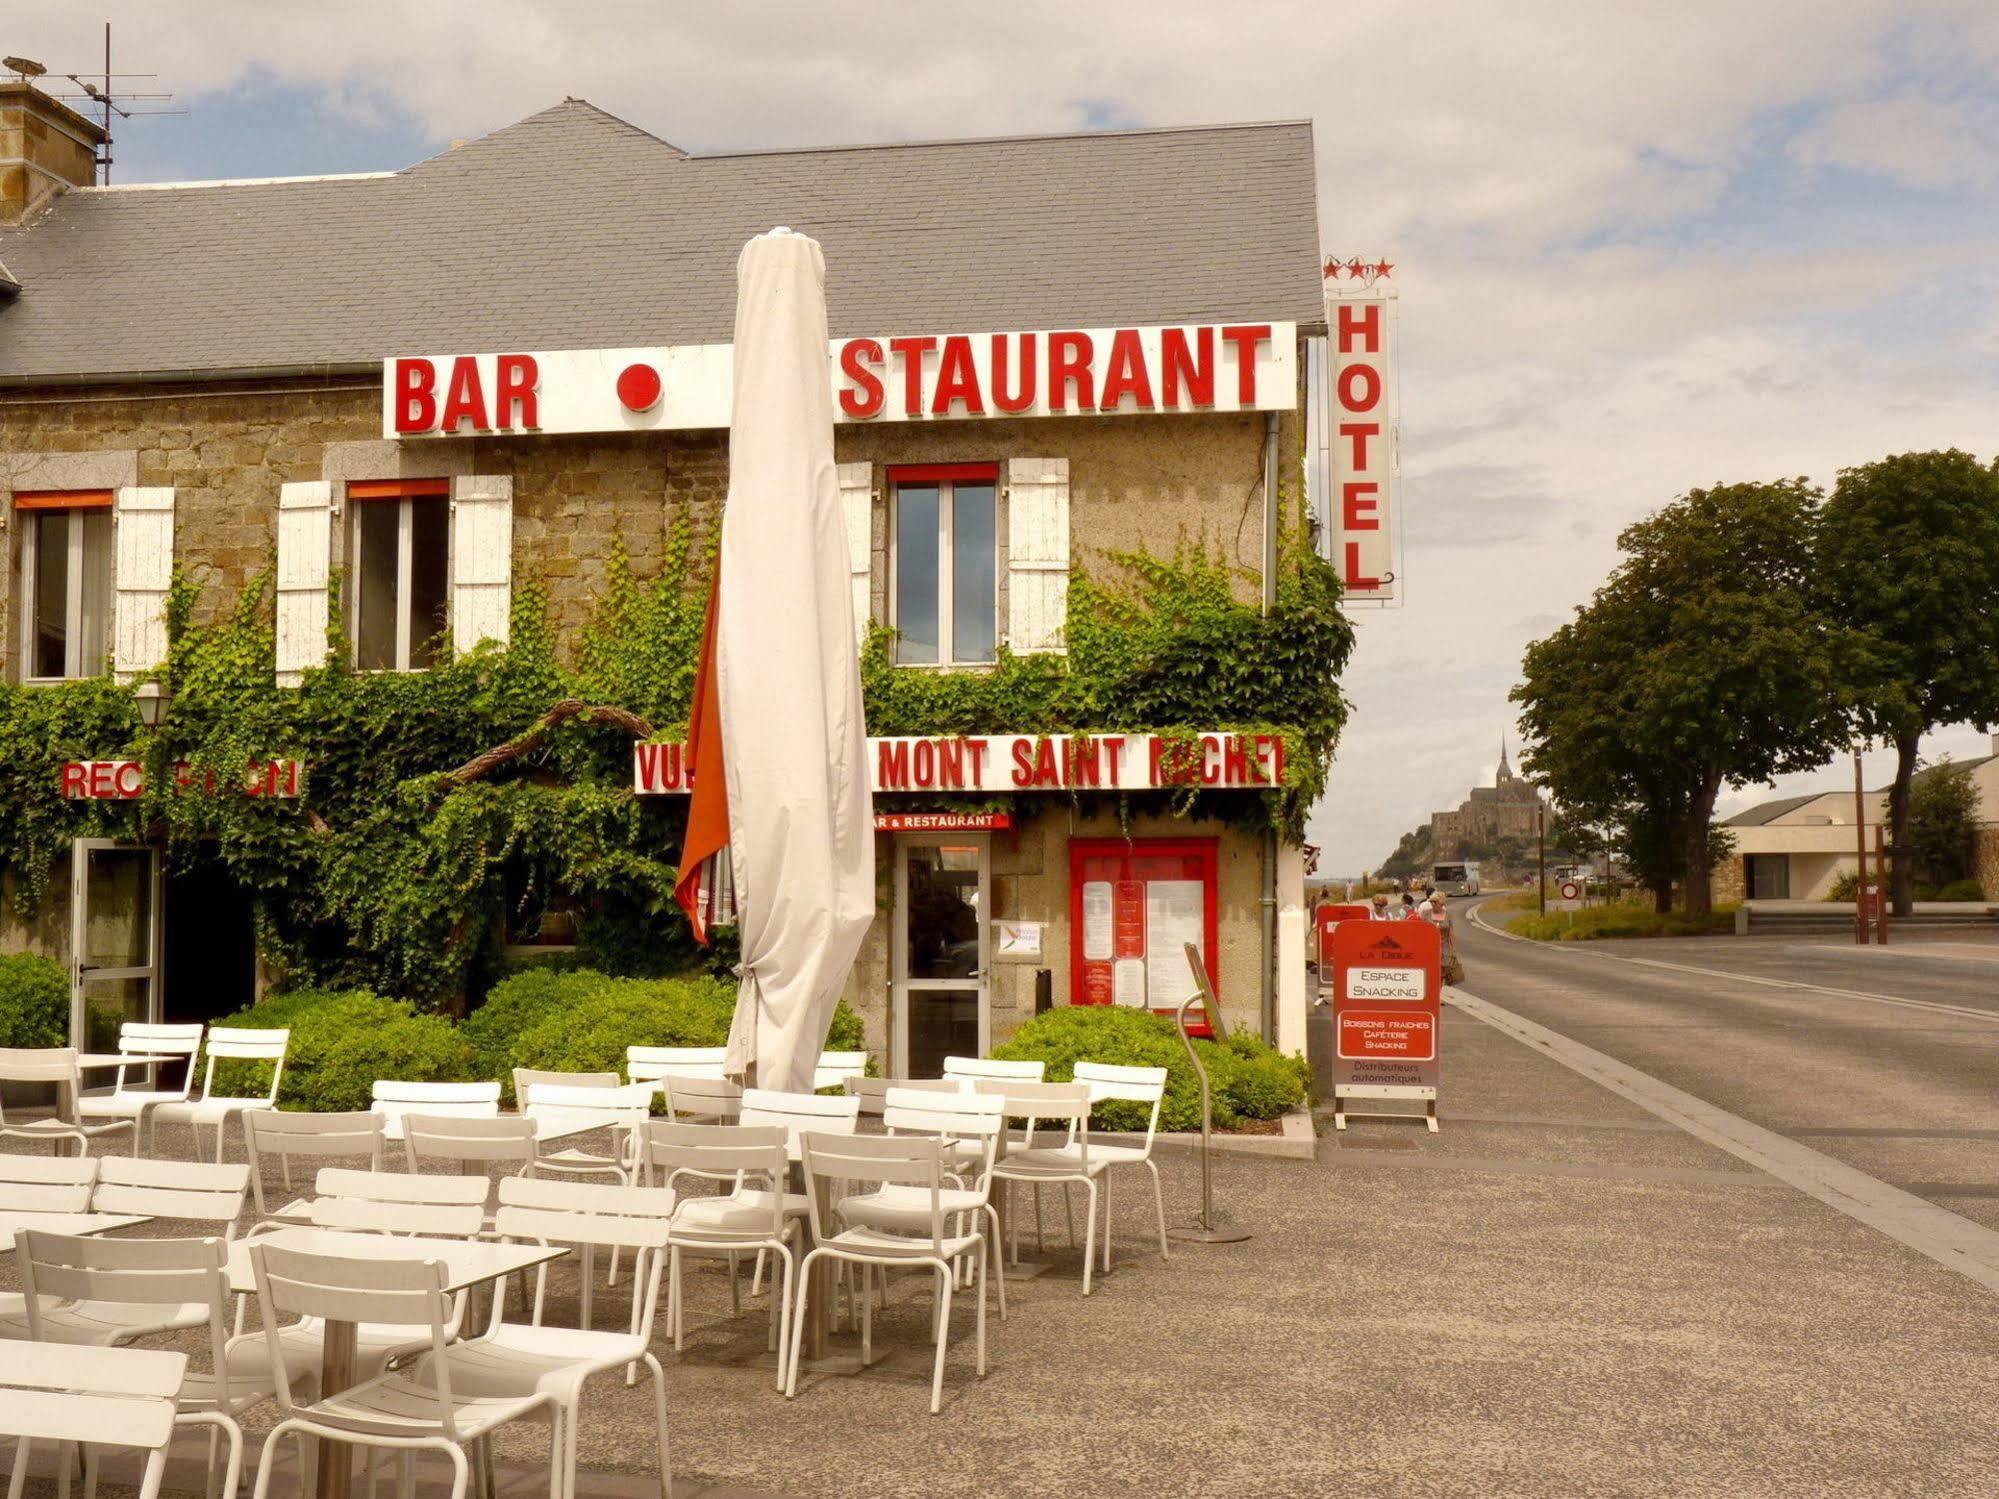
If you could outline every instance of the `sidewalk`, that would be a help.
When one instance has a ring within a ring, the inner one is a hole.
[[[929,1295],[904,1280],[874,1327],[878,1365],[855,1375],[808,1375],[789,1404],[773,1387],[759,1302],[735,1319],[718,1269],[690,1273],[687,1350],[676,1359],[665,1342],[677,1492],[705,1496],[1229,1496],[1233,1499],[1315,1499],[1320,1496],[1984,1494],[1999,1453],[1989,1420],[1999,1392],[1992,1299],[1968,1281],[1691,1138],[1450,1006],[1444,1011],[1442,1133],[1362,1118],[1343,1136],[1322,1135],[1316,1161],[1217,1158],[1217,1204],[1256,1236],[1240,1246],[1180,1246],[1161,1264],[1144,1188],[1128,1178],[1117,1185],[1115,1270],[1086,1301],[1050,1200],[1049,1273],[1009,1283],[1011,1320],[989,1322],[990,1377],[973,1378],[969,1304],[959,1302],[941,1417],[927,1414]],[[646,1393],[598,1380],[583,1403],[584,1495],[655,1493]],[[1198,1161],[1176,1151],[1162,1157],[1171,1221],[1186,1221],[1198,1201]],[[501,1437],[510,1493],[527,1493],[544,1438],[531,1427]],[[602,1324],[622,1314],[624,1291],[598,1292]],[[567,1276],[551,1287],[551,1318],[569,1317]]]

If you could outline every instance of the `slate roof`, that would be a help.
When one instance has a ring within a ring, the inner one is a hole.
[[[747,237],[780,223],[818,237],[826,249],[833,334],[996,330],[1252,318],[1323,325],[1312,130],[1305,122],[692,156],[582,101],[571,100],[400,172],[353,177],[72,191],[26,226],[0,231],[0,255],[23,289],[0,307],[0,384],[365,366],[397,353],[725,342],[732,335],[735,257]]]
[[[1753,806],[1724,820],[1720,825],[1746,827],[1764,825],[1823,796],[1825,792],[1815,792],[1807,794],[1775,799]]]

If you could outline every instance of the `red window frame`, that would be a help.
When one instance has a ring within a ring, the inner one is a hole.
[[[997,484],[999,472],[998,462],[967,462],[899,465],[889,465],[887,472],[890,485],[948,482],[988,482]]]
[[[1135,862],[1156,859],[1191,861],[1195,872],[1184,870],[1173,878],[1200,878],[1203,884],[1203,959],[1209,982],[1219,996],[1218,965],[1218,898],[1219,838],[1072,838],[1069,847],[1070,968],[1070,1004],[1111,1003],[1109,999],[1089,1001],[1083,942],[1083,888],[1089,876],[1086,865],[1092,860],[1115,859],[1123,872],[1110,876],[1114,881],[1136,880],[1142,883],[1148,877],[1131,872]],[[1190,1019],[1189,1029],[1196,1034],[1208,1033],[1205,1026]]]
[[[109,488],[80,490],[16,491],[13,496],[13,506],[18,511],[36,511],[105,508],[112,506],[115,493]]]
[[[450,480],[446,478],[421,478],[419,479],[350,481],[346,488],[346,497],[352,501],[389,500],[411,498],[449,498]]]

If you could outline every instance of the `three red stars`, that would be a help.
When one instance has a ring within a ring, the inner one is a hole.
[[[1323,269],[1326,279],[1336,279],[1344,274],[1351,280],[1376,280],[1388,278],[1394,265],[1384,259],[1370,264],[1356,257],[1344,263],[1330,258]]]

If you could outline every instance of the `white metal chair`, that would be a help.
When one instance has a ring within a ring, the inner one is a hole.
[[[903,1080],[850,1076],[844,1080],[845,1092],[859,1100],[859,1115],[876,1119],[882,1115],[887,1105],[887,1095],[891,1089],[909,1089],[953,1094],[964,1093],[965,1087],[957,1081],[948,1078]]]
[[[229,1446],[222,1496],[234,1499],[242,1462],[241,1414],[275,1393],[270,1379],[232,1364],[225,1324],[231,1297],[226,1276],[227,1242],[218,1238],[129,1240],[67,1236],[23,1229],[17,1237],[17,1258],[27,1302],[31,1342],[111,1347],[155,1329],[140,1325],[149,1320],[165,1326],[208,1326],[210,1370],[186,1373],[172,1394],[176,1424],[209,1426],[210,1493],[214,1492],[216,1444],[225,1439]],[[96,1454],[92,1445],[111,1433],[101,1432],[84,1439],[86,1494],[96,1493]],[[114,1308],[126,1314],[123,1322],[98,1316],[79,1323],[75,1308]],[[202,1314],[196,1320],[178,1320],[189,1307]]]
[[[524,1115],[538,1126],[557,1125],[566,1129],[581,1124],[612,1131],[618,1147],[615,1157],[574,1148],[543,1152],[533,1163],[536,1174],[583,1176],[612,1176],[623,1185],[631,1185],[637,1168],[639,1136],[648,1116],[655,1090],[651,1084],[640,1083],[612,1086],[571,1086],[539,1082],[522,1095]]]
[[[208,1031],[205,1047],[206,1061],[201,1097],[160,1103],[152,1112],[151,1121],[155,1140],[160,1124],[188,1125],[198,1148],[201,1130],[212,1127],[215,1133],[215,1162],[223,1161],[226,1126],[229,1118],[276,1108],[288,1046],[289,1030],[216,1027]],[[233,1096],[214,1092],[217,1061],[269,1064],[271,1081],[264,1096]]]
[[[331,1167],[318,1171],[314,1197],[301,1205],[300,1221],[315,1227],[361,1232],[445,1238],[472,1238],[484,1227],[487,1184],[483,1177],[391,1173]],[[363,1323],[357,1327],[354,1367],[360,1377],[372,1377],[400,1358],[422,1352],[429,1344],[405,1325]],[[316,1370],[323,1353],[323,1321],[308,1316],[279,1328],[279,1341],[291,1357]],[[264,1332],[240,1335],[231,1348],[253,1368],[266,1360],[268,1343]],[[456,1299],[446,1328],[456,1338],[464,1311],[463,1297]]]
[[[800,1160],[799,1137],[804,1131],[851,1133],[857,1128],[860,1100],[850,1093],[836,1096],[775,1090],[744,1089],[738,1122],[747,1126],[781,1126],[786,1130],[787,1150],[791,1160]],[[751,1295],[760,1294],[765,1258],[760,1252],[753,1271]]]
[[[1090,1088],[1083,1083],[980,1082],[977,1091],[1001,1099],[1009,1116],[1027,1118],[1028,1128],[1023,1145],[1011,1148],[995,1165],[993,1175],[1007,1194],[1016,1181],[1034,1185],[1065,1184],[1077,1183],[1085,1187],[1088,1200],[1083,1266],[1083,1295],[1091,1294],[1099,1178],[1103,1167],[1089,1136]],[[1056,1146],[1037,1145],[1037,1131],[1044,1121],[1064,1126],[1064,1143]],[[1008,1201],[1011,1258],[1017,1263],[1019,1217]]]
[[[264,1158],[276,1157],[287,1192],[292,1191],[291,1160],[366,1159],[371,1170],[381,1170],[386,1120],[372,1111],[332,1112],[253,1111],[242,1116],[255,1206],[260,1221],[272,1218],[264,1196]],[[289,1203],[274,1216],[291,1221],[302,1221],[302,1203]]]
[[[416,1113],[429,1116],[494,1117],[499,1113],[501,1085],[496,1082],[448,1083],[377,1080],[372,1087],[372,1108],[385,1119],[388,1139],[401,1138],[401,1121],[407,1114]]]
[[[1005,1127],[1005,1104],[999,1097],[896,1086],[887,1095],[883,1124],[890,1135],[925,1136],[941,1141],[948,1169],[943,1204],[957,1234],[976,1233],[985,1236],[998,1255],[998,1216],[989,1196],[998,1143]],[[921,1232],[927,1204],[919,1192],[887,1185],[875,1193],[844,1198],[836,1207],[842,1222],[898,1232]],[[1003,1320],[1007,1314],[1003,1275],[999,1280],[998,1305]],[[963,1266],[969,1272],[969,1256]]]
[[[620,1086],[623,1081],[614,1070],[579,1072],[517,1067],[511,1068],[511,1081],[516,1109],[526,1108],[530,1090],[536,1086],[545,1084],[558,1086],[608,1088]]]
[[[965,1254],[978,1254],[976,1333],[977,1370],[985,1375],[985,1292],[989,1252],[984,1234],[947,1235],[944,1202],[945,1155],[941,1140],[903,1136],[874,1137],[806,1132],[799,1139],[815,1241],[802,1262],[792,1325],[802,1327],[814,1261],[828,1257],[868,1267],[933,1267],[938,1275],[938,1307],[933,1323],[936,1341],[930,1408],[939,1413],[956,1261]],[[842,1185],[909,1188],[918,1204],[919,1233],[890,1232],[867,1226],[842,1226],[837,1202],[831,1212],[822,1212],[821,1201]],[[872,1296],[860,1296],[864,1365],[872,1360]],[[788,1399],[796,1394],[801,1337],[792,1338],[786,1389]]]
[[[100,1163],[93,1157],[47,1157],[0,1154],[0,1211],[25,1212],[86,1212]]]
[[[127,1086],[127,1066],[117,1067],[111,1092],[81,1095],[77,1102],[78,1122],[103,1124],[109,1121],[130,1121],[133,1131],[133,1151],[137,1155],[143,1137],[150,1148],[149,1113],[161,1104],[187,1101],[192,1088],[195,1059],[201,1048],[204,1027],[200,1024],[159,1024],[128,1021],[121,1026],[117,1046],[118,1054],[170,1056],[176,1059],[173,1063],[132,1063],[136,1070],[177,1065],[182,1071],[178,1088]]]
[[[543,1321],[547,1264],[539,1266],[532,1323],[494,1321],[483,1336],[451,1348],[450,1382],[459,1399],[510,1399],[542,1394],[552,1397],[560,1410],[564,1450],[557,1493],[575,1496],[581,1393],[589,1377],[642,1363],[652,1372],[662,1493],[670,1493],[670,1461],[664,1372],[649,1348],[674,1194],[659,1189],[508,1177],[500,1182],[499,1233],[509,1241],[574,1246],[581,1250],[579,1325],[575,1328],[547,1326]],[[630,1331],[616,1332],[591,1328],[592,1251],[607,1248],[635,1251]],[[412,1379],[425,1383],[432,1362],[428,1356],[410,1369]]]
[[[844,1052],[822,1051],[816,1064],[812,1088],[816,1090],[843,1086],[847,1078],[865,1075],[868,1055],[865,1051]]]
[[[658,1082],[669,1118],[714,1122],[733,1122],[739,1117],[744,1090],[735,1081],[694,1076],[665,1075]]]
[[[1089,1088],[1092,1105],[1116,1099],[1150,1105],[1144,1140],[1135,1146],[1118,1137],[1100,1138],[1090,1146],[1093,1163],[1104,1178],[1103,1208],[1104,1220],[1102,1252],[1104,1270],[1109,1270],[1111,1222],[1110,1170],[1142,1166],[1151,1174],[1162,1260],[1170,1258],[1162,1183],[1156,1162],[1151,1158],[1168,1078],[1166,1067],[1131,1066],[1079,1061],[1073,1067],[1074,1080]]]
[[[183,1383],[188,1357],[179,1352],[29,1343],[12,1348],[0,1368],[0,1436],[17,1439],[8,1499],[21,1499],[34,1440],[56,1442],[66,1476],[69,1446],[79,1442],[96,1442],[144,1452],[145,1458],[138,1499],[157,1499],[164,1473],[166,1454],[175,1426],[174,1396]]]
[[[134,1129],[133,1120],[125,1118],[85,1122],[73,1112],[81,1090],[76,1047],[54,1048],[0,1048],[0,1095],[8,1083],[49,1085],[55,1092],[55,1105],[50,1114],[8,1119],[0,1106],[0,1137],[56,1144],[72,1140],[80,1153],[87,1153],[89,1140]]]
[[[669,1235],[668,1312],[676,1353],[684,1347],[685,1300],[681,1261],[686,1254],[725,1255],[729,1258],[733,1311],[741,1314],[735,1264],[740,1253],[776,1253],[783,1262],[781,1293],[772,1300],[769,1338],[778,1355],[778,1389],[785,1387],[786,1356],[794,1330],[789,1314],[800,1240],[810,1209],[803,1195],[785,1191],[789,1170],[786,1130],[778,1126],[685,1124],[656,1120],[646,1127],[646,1163],[678,1197]],[[686,1177],[725,1183],[731,1189],[719,1195],[684,1195],[679,1182]]]
[[[353,1259],[309,1253],[263,1241],[249,1251],[271,1364],[282,1370],[286,1353],[281,1340],[287,1318],[351,1320],[420,1332],[428,1351],[423,1382],[394,1371],[382,1372],[346,1390],[326,1393],[308,1406],[295,1403],[288,1378],[277,1380],[276,1396],[282,1418],[270,1434],[256,1484],[255,1499],[267,1499],[277,1443],[286,1437],[315,1437],[393,1452],[403,1460],[403,1492],[409,1492],[410,1462],[419,1449],[444,1452],[453,1465],[452,1499],[465,1499],[474,1459],[486,1473],[485,1444],[490,1433],[503,1424],[545,1411],[551,1421],[551,1493],[561,1493],[556,1473],[563,1448],[563,1412],[553,1395],[542,1392],[511,1398],[480,1399],[453,1392],[460,1352],[451,1342],[452,1305],[445,1291],[444,1267],[436,1261]]]
[[[248,1166],[200,1164],[116,1156],[102,1158],[90,1205],[92,1211],[213,1224],[225,1243],[232,1236],[247,1197]],[[19,1313],[0,1313],[0,1338],[32,1338],[77,1343],[110,1343],[141,1335],[197,1327],[207,1319],[207,1307],[192,1301],[170,1308],[156,1298],[83,1298],[40,1309],[40,1331],[36,1331],[36,1309],[30,1300]],[[142,1246],[159,1240],[116,1241]]]
[[[726,1047],[685,1047],[632,1045],[627,1048],[626,1073],[630,1082],[656,1085],[664,1079],[693,1078],[719,1082],[725,1078]]]
[[[1044,1080],[1046,1065],[1044,1060],[1017,1060],[976,1057],[946,1056],[941,1071],[944,1078],[961,1080],[967,1088],[980,1081],[1040,1082]]]
[[[440,1161],[460,1166],[477,1165],[481,1171],[495,1165],[511,1169],[513,1174],[525,1174],[533,1168],[538,1150],[534,1122],[523,1116],[432,1114],[412,1110],[401,1117],[406,1168],[413,1173],[422,1171],[426,1162]]]

